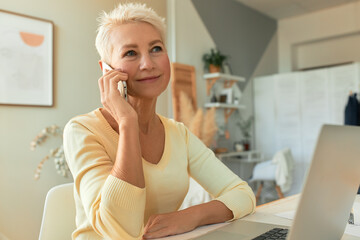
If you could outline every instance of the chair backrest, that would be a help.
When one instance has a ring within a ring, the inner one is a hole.
[[[73,191],[74,185],[73,183],[69,183],[56,186],[50,189],[46,197],[41,227],[40,231],[39,240],[62,240],[71,239],[72,232],[76,229],[75,218],[75,205]]]
[[[172,81],[171,85],[172,91],[172,99],[174,119],[180,122],[180,105],[179,98],[180,92],[184,92],[191,100],[193,106],[196,111],[197,107],[196,88],[196,83],[195,66],[178,63],[171,63],[171,77]]]

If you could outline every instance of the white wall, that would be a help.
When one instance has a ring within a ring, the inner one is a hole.
[[[354,2],[348,4],[303,15],[296,17],[279,20],[278,24],[279,44],[279,72],[290,72],[299,68],[340,63],[348,61],[360,61],[360,42],[356,41],[360,36],[360,2]]]
[[[206,83],[202,76],[204,72],[203,69],[202,55],[215,47],[215,43],[211,37],[191,1],[192,0],[182,0],[180,1],[170,0],[171,3],[175,12],[175,18],[173,18],[175,30],[170,37],[169,42],[173,41],[175,44],[172,61],[192,65],[195,67],[196,71],[197,97],[197,102],[199,107],[204,106],[206,95]],[[167,17],[169,18],[174,17],[173,15]]]
[[[53,163],[49,162],[45,164],[40,180],[36,181],[33,178],[35,168],[50,148],[55,146],[60,142],[51,140],[35,152],[29,150],[30,142],[40,130],[49,125],[56,124],[62,127],[72,117],[81,113],[89,112],[100,105],[97,81],[101,74],[97,62],[99,58],[94,46],[97,24],[96,20],[101,10],[109,11],[120,1],[116,0],[79,0],[75,1],[67,0],[18,0],[14,1],[1,1],[0,9],[38,17],[54,21],[54,67],[55,89],[55,106],[51,108],[8,106],[0,106],[0,191],[1,195],[0,202],[0,231],[12,240],[34,240],[38,238],[45,197],[48,190],[55,185],[71,181],[73,179],[64,179],[56,174]],[[149,1],[143,0],[151,6],[162,16],[166,17],[166,0],[157,0]],[[165,95],[159,101],[159,112],[167,116],[167,101]]]

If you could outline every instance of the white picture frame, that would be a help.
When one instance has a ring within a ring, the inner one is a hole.
[[[53,23],[47,20],[2,10],[0,10],[0,91],[0,105],[7,105],[36,106],[52,107],[54,104],[53,90],[54,86],[53,77]]]

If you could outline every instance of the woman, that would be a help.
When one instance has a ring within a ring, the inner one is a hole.
[[[168,86],[170,75],[170,66],[164,42],[165,22],[152,10],[141,4],[121,4],[109,14],[104,13],[101,18],[96,41],[96,47],[102,59],[98,62],[103,71],[105,62],[115,70],[106,71],[98,81],[103,107],[86,114],[74,118],[65,126],[64,137],[65,155],[74,178],[75,188],[74,192],[77,212],[76,220],[77,228],[73,234],[73,239],[151,239],[190,231],[201,225],[228,221],[241,217],[253,212],[255,208],[255,200],[254,195],[247,183],[241,180],[220,162],[209,149],[182,124],[156,114],[155,110],[157,98]],[[188,189],[189,175],[195,179],[210,193],[215,197],[213,201],[178,211]],[[128,103],[118,92],[118,81],[126,81],[128,90]]]

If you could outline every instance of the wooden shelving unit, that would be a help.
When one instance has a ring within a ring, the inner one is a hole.
[[[245,78],[244,77],[227,74],[226,74],[218,72],[216,73],[212,73],[204,74],[203,77],[207,82],[207,95],[209,96],[211,90],[216,82],[220,81],[224,83],[224,88],[231,88],[235,82],[245,82]],[[233,104],[216,102],[214,103],[206,103],[205,106],[207,108],[212,108],[212,107],[225,109],[224,110],[224,118],[226,123],[227,123],[229,118],[234,111],[236,110],[245,109],[244,105]]]
[[[218,72],[219,73],[211,73],[205,74],[204,73],[203,78],[207,80],[207,95],[210,95],[210,91],[214,84],[218,81],[223,81],[224,83],[224,88],[228,88],[232,87],[235,82],[245,82],[245,78],[244,77],[227,74],[222,73]]]

